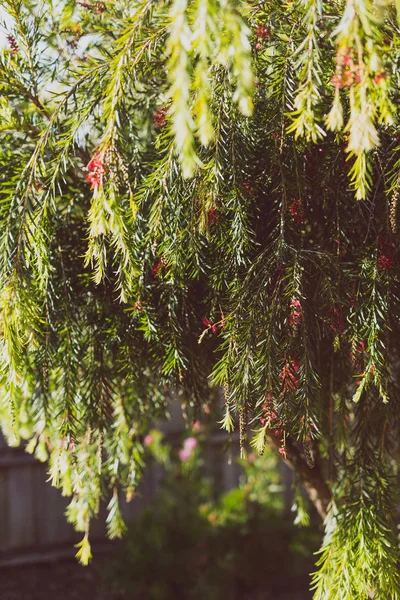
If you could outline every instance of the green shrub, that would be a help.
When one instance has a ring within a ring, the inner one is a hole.
[[[291,519],[284,515],[283,488],[275,457],[270,453],[258,458],[251,456],[249,462],[243,464],[243,478],[238,487],[213,500],[213,484],[204,474],[199,447],[194,448],[183,461],[179,460],[179,452],[161,443],[160,437],[153,432],[149,450],[165,465],[166,473],[160,489],[153,503],[145,509],[138,520],[130,525],[126,540],[118,551],[107,574],[108,585],[131,600],[174,600],[178,599],[197,600],[233,600],[237,598],[276,598],[278,592],[298,588],[307,589],[308,575],[313,566],[312,553],[318,543],[318,535],[313,528],[296,528]]]

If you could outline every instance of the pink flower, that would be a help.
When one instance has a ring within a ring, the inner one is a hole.
[[[153,437],[149,434],[147,434],[144,439],[144,444],[147,446],[151,445],[151,444],[153,441]]]
[[[279,448],[279,453],[283,456],[285,457],[286,455],[285,449],[282,447]]]
[[[181,449],[180,451],[179,449],[179,457],[182,462],[184,462],[190,459],[191,455],[191,452],[185,449]]]
[[[196,438],[192,437],[191,437],[184,439],[184,443],[183,445],[185,450],[190,452],[196,448],[197,446],[197,442]]]
[[[180,449],[178,454],[181,461],[186,461],[190,459],[192,455],[193,451],[196,447],[197,446],[197,442],[196,438],[192,437],[189,437],[184,440],[182,449]]]
[[[193,425],[193,430],[195,431],[199,431],[201,429],[201,425],[200,421],[196,420]]]

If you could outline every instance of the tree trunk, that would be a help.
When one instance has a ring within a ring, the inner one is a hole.
[[[309,466],[299,450],[292,441],[287,439],[285,446],[286,454],[283,461],[298,475],[301,482],[307,492],[310,499],[322,519],[325,519],[331,498],[331,492],[323,474],[321,467],[321,463],[318,456],[313,467]],[[274,446],[281,447],[281,440],[271,435],[270,439]]]

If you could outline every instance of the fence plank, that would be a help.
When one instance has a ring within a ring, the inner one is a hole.
[[[8,475],[8,513],[9,535],[8,544],[11,549],[20,548],[31,546],[35,543],[34,519],[32,498],[34,493],[33,484],[33,469],[27,465],[13,469]]]
[[[6,471],[0,471],[0,552],[7,550],[8,546],[9,531],[8,514],[8,475]]]
[[[50,485],[48,481],[47,471],[45,465],[39,465],[35,472],[35,486],[34,493],[39,502],[36,502],[36,512],[35,516],[37,533],[37,543],[41,546],[47,546],[55,543],[59,544],[76,543],[77,536],[73,529],[72,525],[67,522],[65,514],[69,499],[62,496],[59,490]]]

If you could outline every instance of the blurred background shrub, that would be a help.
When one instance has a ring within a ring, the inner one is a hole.
[[[304,500],[300,493],[293,493],[295,515],[288,515],[281,469],[275,451],[267,448],[262,456],[250,454],[247,460],[241,460],[242,474],[239,486],[228,492],[217,495],[218,484],[206,474],[202,458],[202,451],[207,441],[207,434],[195,425],[195,432],[173,444],[167,443],[159,430],[152,430],[144,440],[152,459],[163,466],[165,473],[160,489],[153,503],[145,508],[140,518],[129,526],[127,536],[112,557],[104,576],[110,592],[134,600],[237,600],[279,599],[285,597],[295,600],[312,597],[308,591],[309,574],[313,569],[313,553],[318,547],[320,534],[312,519],[310,524]]]

